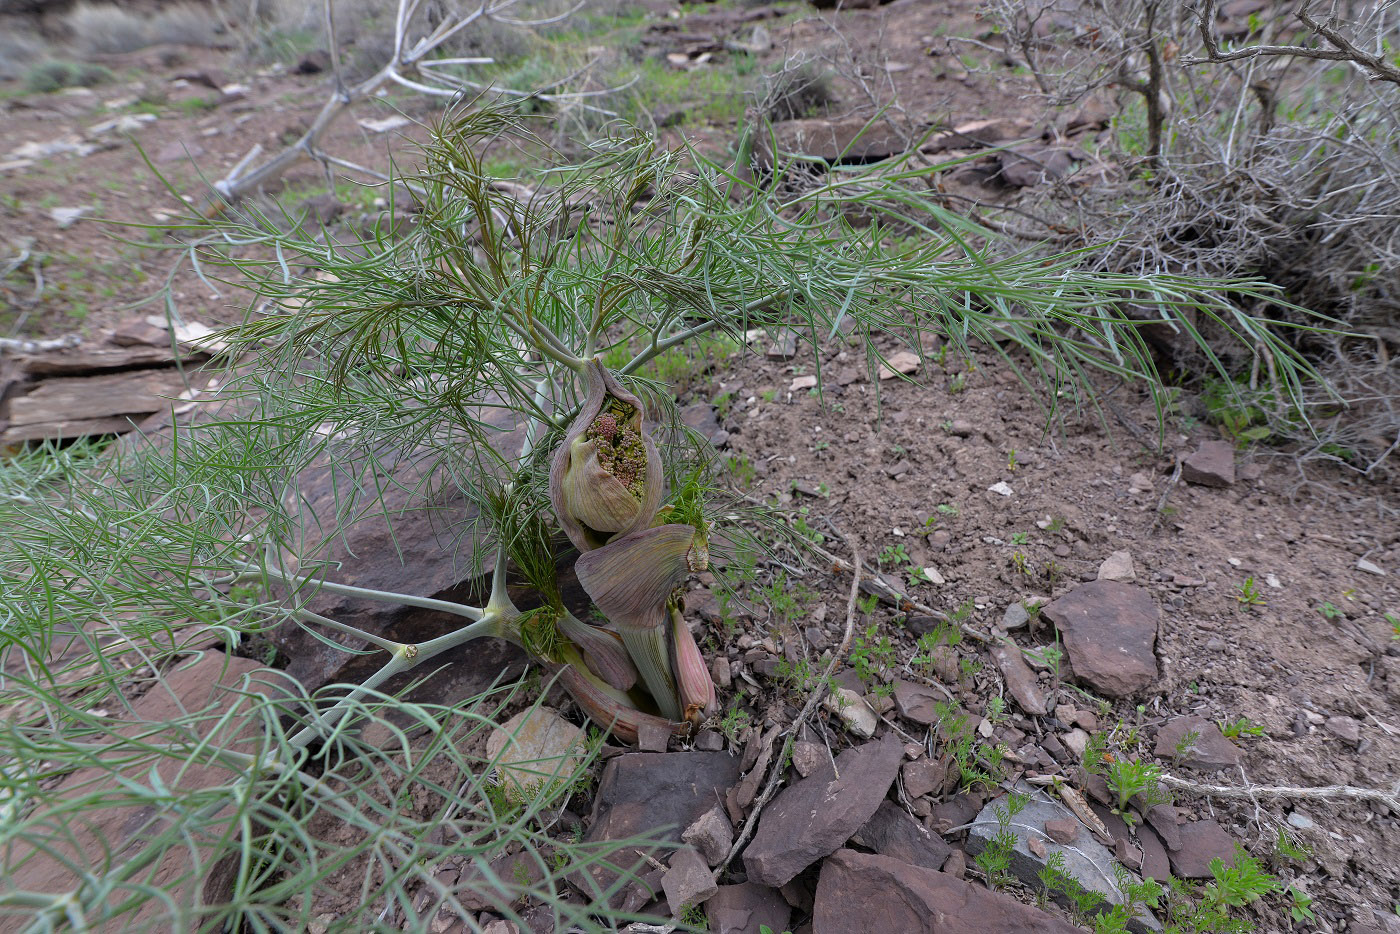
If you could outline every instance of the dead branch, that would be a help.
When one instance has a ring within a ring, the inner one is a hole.
[[[325,17],[333,53],[334,88],[309,128],[298,140],[252,170],[244,169],[261,154],[253,151],[213,186],[221,200],[209,206],[212,215],[275,179],[304,159],[316,160],[328,169],[338,162],[320,149],[322,136],[353,103],[368,98],[390,81],[426,95],[453,98],[469,90],[529,96],[552,102],[610,93],[615,90],[555,94],[499,88],[446,75],[433,69],[440,66],[490,64],[491,58],[428,58],[448,40],[479,20],[488,19],[519,27],[529,27],[559,21],[560,15],[541,20],[513,19],[503,14],[522,0],[478,0],[476,8],[444,20],[417,42],[409,42],[409,29],[424,0],[399,0],[395,21],[393,49],[386,64],[371,76],[350,86],[343,82],[334,35],[334,22],[327,2]],[[580,105],[612,116],[616,115],[590,105]]]
[[[1400,68],[1378,55],[1367,52],[1358,47],[1331,24],[1318,21],[1310,12],[1311,0],[1307,0],[1294,14],[1313,34],[1331,44],[1332,49],[1285,45],[1259,45],[1228,51],[1221,51],[1213,25],[1217,0],[1204,0],[1198,13],[1199,28],[1207,53],[1206,57],[1181,57],[1182,65],[1219,64],[1255,58],[1280,56],[1318,60],[1351,62],[1366,72],[1370,80],[1386,81],[1400,85]]]
[[[1387,806],[1396,814],[1400,816],[1400,786],[1389,792],[1381,790],[1342,785],[1308,787],[1247,785],[1242,787],[1203,784],[1163,774],[1159,781],[1168,787],[1212,797],[1253,799],[1259,796],[1280,797],[1298,800],[1311,799],[1352,799],[1378,802]]]
[[[728,854],[714,870],[716,880],[747,843],[755,829],[763,809],[775,794],[782,777],[784,763],[788,762],[793,746],[802,727],[812,715],[826,694],[836,667],[844,657],[853,639],[857,599],[861,589],[861,575],[854,574],[848,599],[846,621],[842,640],[832,655],[822,676],[798,715],[787,730],[781,753],[775,759],[765,785]],[[855,541],[842,533],[852,550],[853,566],[859,568],[862,564],[859,548]]]

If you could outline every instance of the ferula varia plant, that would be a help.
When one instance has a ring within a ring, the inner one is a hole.
[[[679,428],[672,388],[644,378],[649,360],[697,338],[792,328],[814,346],[839,335],[864,345],[870,362],[901,342],[918,351],[924,332],[1005,356],[1053,417],[1062,404],[1092,401],[1096,375],[1158,384],[1138,324],[1152,314],[1197,338],[1206,319],[1266,362],[1282,399],[1316,376],[1273,330],[1237,304],[1275,297],[1267,283],[1080,273],[1077,255],[1020,257],[930,195],[933,170],[896,159],[879,165],[749,171],[750,138],[723,161],[621,128],[570,161],[531,138],[510,111],[461,105],[436,126],[413,165],[383,190],[417,201],[411,224],[382,225],[353,241],[248,207],[182,229],[185,255],[212,290],[245,289],[254,296],[247,321],[225,333],[231,362],[219,398],[193,423],[110,447],[35,451],[0,465],[0,709],[0,908],[40,930],[128,921],[136,928],[306,930],[315,913],[312,891],[348,871],[363,874],[347,930],[424,929],[439,911],[466,912],[434,873],[446,858],[486,863],[507,847],[537,862],[544,882],[502,883],[492,910],[515,919],[519,897],[586,931],[617,925],[603,898],[582,907],[564,896],[563,879],[609,851],[544,835],[539,816],[569,793],[571,771],[521,810],[503,811],[473,737],[492,721],[501,691],[431,709],[384,694],[385,682],[479,636],[513,640],[602,728],[630,740],[645,726],[685,736],[719,709],[705,660],[684,620],[683,585],[740,531],[714,489],[704,449]],[[188,710],[160,724],[129,728],[131,689],[215,643],[230,646],[278,627],[305,627],[327,642],[349,639],[386,659],[363,684],[327,687],[314,698],[288,678],[244,679],[236,712]],[[483,581],[481,606],[337,583],[329,542],[367,512],[393,523],[382,494],[394,483],[431,508],[447,484],[475,508],[444,518]],[[309,610],[318,591],[442,611],[462,620],[460,628],[411,645]],[[65,844],[92,814],[123,806],[147,809],[141,848],[84,857]],[[482,154],[508,136],[545,161],[531,181],[488,177]],[[228,890],[215,902],[189,905],[161,893],[218,865],[232,866]],[[309,518],[299,489],[305,475],[330,462],[338,469],[337,510]],[[23,863],[39,852],[60,853],[76,882],[32,890],[16,886]],[[186,799],[175,791],[190,764],[227,769],[227,778]],[[108,777],[61,793],[54,781],[80,768]],[[384,481],[385,455],[409,458],[422,469]],[[175,852],[183,875],[152,875]],[[847,409],[842,417],[875,420],[879,411]],[[350,829],[326,835],[326,819]]]

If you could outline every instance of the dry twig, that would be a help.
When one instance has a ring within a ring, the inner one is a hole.
[[[1159,781],[1165,786],[1212,797],[1255,799],[1259,796],[1281,797],[1298,800],[1309,799],[1330,799],[1345,798],[1379,802],[1390,808],[1395,814],[1400,815],[1400,786],[1389,792],[1381,790],[1344,785],[1309,787],[1249,785],[1242,787],[1202,784],[1164,774]]]

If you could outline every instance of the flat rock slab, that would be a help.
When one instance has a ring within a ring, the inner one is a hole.
[[[1154,751],[1157,757],[1172,760],[1180,760],[1183,764],[1202,771],[1214,771],[1235,766],[1242,760],[1243,752],[1219,731],[1217,724],[1198,716],[1176,717],[1164,725],[1157,733]]]
[[[908,934],[1081,934],[1079,929],[1034,907],[948,874],[910,865],[891,858],[844,849],[832,854],[823,864],[814,903],[813,934],[852,934],[856,932],[898,932]]]
[[[302,563],[327,560],[333,568],[328,580],[361,588],[479,604],[487,593],[489,575],[477,573],[492,555],[476,555],[477,536],[467,532],[478,509],[442,475],[431,473],[435,459],[426,452],[403,453],[386,449],[371,463],[322,460],[297,477],[302,530],[293,546]],[[364,631],[415,645],[468,624],[470,620],[445,613],[321,591],[309,600],[308,609]],[[431,667],[451,666],[428,682],[456,693],[413,694],[414,701],[451,703],[480,692],[499,678],[508,679],[524,669],[525,655],[504,641],[482,638],[432,660]],[[385,663],[385,654],[354,655],[325,644],[305,629],[288,624],[273,630],[268,637],[290,660],[287,671],[312,691],[332,682],[358,683]],[[491,436],[492,446],[506,458],[519,451],[524,438],[505,414],[487,408],[479,416],[499,430]],[[414,671],[381,689],[391,692],[424,671]],[[335,636],[353,649],[367,648],[364,643]]]
[[[682,833],[714,806],[739,779],[739,759],[722,752],[677,752],[673,753],[627,753],[611,759],[604,768],[594,802],[591,821],[584,839],[588,843],[635,838],[680,843]],[[622,869],[649,870],[643,849],[626,849],[610,858],[614,866],[596,865],[570,879],[586,893],[602,893],[616,882]]]
[[[174,368],[120,372],[83,378],[69,377],[42,380],[29,393],[8,399],[8,426],[0,437],[0,444],[44,438],[64,438],[95,434],[118,434],[130,431],[134,425],[155,412],[170,408],[185,387],[183,376]]]
[[[900,715],[911,722],[927,725],[933,724],[937,718],[935,703],[945,698],[932,687],[900,679],[894,682],[894,699]]]
[[[1111,698],[1128,696],[1152,683],[1158,676],[1155,643],[1159,622],[1159,613],[1148,591],[1134,585],[1113,581],[1097,580],[1082,584],[1066,595],[1046,605],[1041,612],[1062,636],[1075,677]]]
[[[1216,821],[1207,819],[1184,824],[1179,827],[1181,847],[1168,853],[1173,873],[1183,879],[1204,879],[1213,877],[1209,863],[1216,858],[1222,859],[1227,866],[1233,864],[1236,843]]]
[[[148,841],[183,823],[190,801],[233,783],[240,777],[224,767],[176,755],[132,766],[86,767],[66,776],[30,820],[33,831],[0,855],[0,895],[22,892],[55,894],[73,890],[80,884],[75,868],[100,879],[136,855]],[[144,735],[144,742],[160,743],[159,725],[190,713],[209,710],[210,743],[221,748],[241,748],[252,755],[260,748],[261,718],[232,711],[248,711],[252,703],[237,692],[248,675],[254,678],[251,691],[273,690],[258,681],[281,679],[256,661],[210,651],[182,660],[132,706],[130,717],[114,725],[114,733]],[[164,892],[171,906],[156,899],[111,919],[109,929],[193,930],[192,914],[177,922],[169,912],[194,912],[203,904],[216,904],[228,898],[237,869],[235,858],[221,858],[209,844],[223,834],[237,838],[236,814],[230,807],[202,826],[197,837],[174,836],[136,878]],[[153,794],[150,805],[109,805],[46,818],[43,810],[70,808],[74,799],[117,790],[120,778],[150,788],[152,769],[175,795],[169,800]],[[0,916],[0,932],[19,931],[28,925],[22,918]],[[131,889],[118,886],[109,900],[114,907],[132,895]],[[116,743],[112,756],[130,754],[131,747]]]
[[[900,807],[889,800],[882,801],[874,816],[851,838],[851,842],[879,854],[916,866],[937,870],[944,865],[953,848],[940,837],[931,833]]]
[[[1191,483],[1219,488],[1231,486],[1235,481],[1234,447],[1230,442],[1221,440],[1203,442],[1197,450],[1182,460],[1182,479]]]
[[[704,903],[711,934],[756,934],[765,926],[775,934],[787,931],[792,909],[777,889],[750,882],[736,885],[720,886],[716,894]]]
[[[506,795],[517,802],[530,800],[546,787],[570,780],[582,761],[584,735],[581,728],[565,720],[552,708],[540,706],[520,712],[493,730],[487,741],[487,753],[500,771]]]
[[[1024,883],[1038,889],[1043,886],[1038,876],[1052,854],[1061,853],[1065,871],[1087,890],[1101,895],[1109,904],[1120,904],[1124,899],[1116,883],[1115,860],[1112,851],[1098,840],[1064,805],[1028,785],[1022,784],[1017,789],[1032,796],[1030,802],[1019,812],[1009,815],[1005,827],[1016,839],[1010,854],[1009,871]],[[1003,796],[987,804],[977,816],[968,831],[966,849],[973,856],[980,854],[1001,829],[1000,815],[1009,813],[1007,797]],[[1067,843],[1058,843],[1046,828],[1047,823],[1054,828],[1065,826],[1064,821],[1075,827],[1075,836]],[[1135,931],[1160,930],[1160,925],[1149,916],[1141,916],[1130,927]]]
[[[992,657],[1005,679],[1008,690],[1016,702],[1026,713],[1034,715],[1043,715],[1047,713],[1048,697],[1041,689],[1034,673],[1023,657],[1020,649],[1013,644],[1001,643],[992,650]]]
[[[808,866],[845,844],[874,814],[893,783],[903,758],[903,744],[892,732],[883,739],[846,750],[837,757],[834,771],[830,762],[820,765],[810,776],[791,785],[775,797],[763,813],[756,832],[743,855],[749,880],[775,887],[782,887]]]

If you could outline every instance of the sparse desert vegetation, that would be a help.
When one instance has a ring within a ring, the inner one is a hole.
[[[1389,932],[1400,920],[1400,543],[1397,288],[1397,7],[1384,3],[958,0],[946,4],[635,0],[268,0],[132,4],[33,1],[0,6],[0,930],[808,932],[984,930]]]

